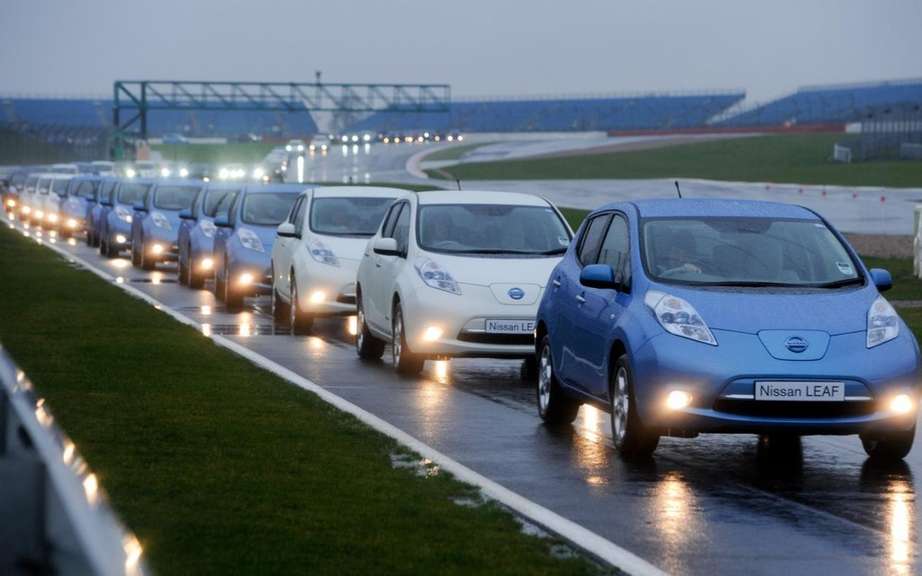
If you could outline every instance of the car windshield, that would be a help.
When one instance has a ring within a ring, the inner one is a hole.
[[[233,189],[211,189],[206,192],[202,207],[203,213],[207,216],[213,218],[217,215],[220,207],[225,213],[239,190]]]
[[[125,183],[119,187],[117,195],[118,202],[122,204],[134,204],[143,200],[151,184],[129,183]]]
[[[548,207],[482,204],[459,204],[455,205],[431,205],[419,207],[418,226],[420,247],[426,250],[445,253],[549,255],[562,254],[570,243],[570,232],[554,210]]]
[[[310,213],[310,227],[312,231],[319,234],[351,236],[364,236],[369,237],[375,234],[388,207],[395,198],[363,197],[356,198],[315,198],[311,204]]]
[[[65,196],[69,181],[68,179],[56,179],[52,181],[51,190],[56,194],[60,196]]]
[[[83,181],[77,190],[77,195],[85,199],[91,200],[94,199],[99,186],[99,181]]]
[[[174,211],[178,211],[190,209],[194,200],[196,194],[200,188],[195,186],[160,186],[155,190],[154,201],[154,206],[159,209]]]
[[[292,205],[297,198],[297,193],[260,193],[256,194],[250,194],[245,197],[243,202],[241,218],[245,223],[261,226],[277,226],[286,219]]]
[[[678,219],[646,219],[643,224],[643,260],[648,274],[659,281],[698,285],[725,286],[744,286],[835,287],[863,283],[857,266],[842,243],[823,221],[761,218],[682,218]]]

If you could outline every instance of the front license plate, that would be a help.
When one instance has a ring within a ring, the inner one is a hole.
[[[500,320],[488,319],[486,322],[486,331],[490,333],[511,334],[522,334],[533,333],[535,324],[535,320]]]
[[[811,382],[757,381],[755,385],[755,400],[764,401],[793,401],[797,402],[812,401],[845,401],[845,384],[841,382]]]

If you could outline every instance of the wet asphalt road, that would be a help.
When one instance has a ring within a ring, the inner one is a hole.
[[[808,186],[755,183],[732,183],[715,181],[682,179],[681,184],[684,197],[727,198],[778,201],[801,205],[818,212],[844,233],[912,235],[915,204],[922,202],[922,189],[902,189]],[[441,180],[425,180],[412,177],[406,170],[407,159],[425,149],[432,149],[440,145],[424,144],[376,144],[335,147],[325,155],[305,156],[304,177],[306,181],[329,182],[409,182],[437,187],[452,187],[454,183]],[[543,196],[560,206],[587,209],[594,209],[608,202],[647,198],[675,197],[674,179],[649,180],[527,180],[467,181],[461,184],[467,189],[527,192]],[[504,157],[518,158],[517,148],[534,155],[583,147],[595,140],[582,137],[558,138],[544,142],[532,140],[512,141],[484,147],[485,151],[500,148]],[[464,144],[480,140],[491,140],[486,136],[471,136]],[[472,160],[483,159],[477,155],[480,148],[470,152]],[[488,160],[499,156],[482,154]],[[603,141],[628,140],[611,138]]]
[[[177,284],[172,266],[150,273],[131,268],[127,259],[105,260],[81,243],[56,243],[201,323],[205,332],[224,334],[373,413],[474,470],[569,519],[579,523],[673,574],[910,574],[922,572],[918,551],[916,491],[922,472],[922,438],[903,465],[880,470],[868,464],[857,437],[806,437],[800,449],[781,451],[763,448],[753,436],[701,436],[696,439],[663,439],[653,462],[631,465],[620,460],[613,450],[607,415],[585,406],[573,427],[553,431],[542,425],[535,411],[532,383],[521,380],[518,361],[454,360],[449,363],[429,363],[419,379],[397,378],[387,361],[367,365],[356,358],[346,318],[318,320],[312,336],[290,337],[283,326],[273,326],[268,299],[250,299],[244,312],[228,315],[207,290],[189,290]]]

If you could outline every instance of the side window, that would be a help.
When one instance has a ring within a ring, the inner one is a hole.
[[[295,217],[294,224],[296,230],[300,233],[303,227],[305,217],[309,203],[307,196],[302,196],[299,200],[300,203],[295,206],[294,213]]]
[[[579,260],[582,265],[588,265],[596,262],[603,239],[607,230],[611,215],[607,214],[593,218],[588,224],[582,238],[579,253]]]
[[[630,273],[629,265],[630,261],[629,254],[629,235],[626,220],[621,216],[615,215],[612,219],[600,251],[598,261],[601,264],[609,264],[616,272],[620,271],[626,276]]]
[[[301,205],[304,200],[304,196],[299,196],[292,207],[287,220],[288,222],[293,224],[297,230],[298,228],[297,222],[298,214]]]
[[[395,225],[404,203],[401,202],[393,205],[390,210],[382,228],[382,237],[393,237],[393,232]]]
[[[408,204],[404,203],[403,208],[396,220],[393,232],[393,236],[396,241],[398,250],[403,253],[407,251],[409,242],[410,224],[410,209]]]

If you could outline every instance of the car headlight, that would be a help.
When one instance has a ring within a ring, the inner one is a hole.
[[[200,223],[200,227],[202,232],[206,237],[210,238],[214,238],[217,228],[215,224],[211,221],[202,219]]]
[[[708,344],[716,346],[717,342],[710,330],[693,306],[683,299],[655,290],[650,290],[645,295],[644,302],[653,312],[661,326],[668,332],[675,335]]]
[[[441,290],[461,296],[461,289],[457,281],[445,270],[432,260],[427,258],[421,258],[415,262],[414,266],[420,277],[426,285],[436,289]]]
[[[262,243],[257,234],[246,228],[241,228],[237,233],[241,244],[246,248],[259,252],[263,252],[265,251]]]
[[[115,208],[116,217],[127,223],[132,223],[132,215],[126,208],[119,206]]]
[[[327,247],[324,243],[316,239],[312,239],[308,248],[310,254],[315,261],[332,266],[339,266],[339,263],[338,259],[331,249]]]
[[[892,340],[898,336],[899,332],[899,319],[895,310],[889,302],[883,297],[879,296],[871,306],[868,312],[867,348],[871,348]]]
[[[172,230],[172,227],[167,217],[163,213],[159,212],[154,212],[151,214],[151,218],[155,226],[167,230]]]

